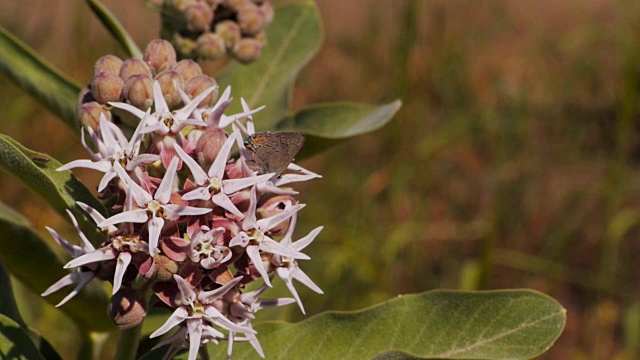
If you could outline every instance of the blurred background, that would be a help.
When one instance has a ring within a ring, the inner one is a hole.
[[[317,0],[327,35],[318,56],[300,73],[294,95],[295,107],[328,101],[350,100],[380,104],[400,97],[405,104],[392,122],[380,131],[346,142],[301,164],[325,177],[299,186],[301,202],[308,204],[298,217],[299,238],[320,224],[326,228],[307,251],[314,258],[301,266],[326,293],[321,296],[298,286],[309,316],[327,310],[357,310],[401,295],[437,289],[487,289],[532,288],[553,296],[567,309],[567,325],[563,335],[543,359],[640,359],[640,226],[640,2],[596,0],[535,1],[503,0]],[[81,1],[0,1],[0,22],[81,85],[91,81],[94,61],[106,54],[125,55]],[[64,163],[85,156],[76,135],[5,78],[0,76],[1,130],[30,148],[50,154]],[[76,239],[66,223],[39,198],[10,176],[0,178],[0,199],[25,214],[48,240],[44,225],[52,226],[71,239]],[[17,284],[26,318],[66,356],[73,358],[73,338],[68,319]],[[142,47],[157,35],[159,19],[142,1],[104,0]],[[290,307],[279,312],[264,312],[262,319],[303,320],[298,308]],[[99,173],[79,170],[78,174],[91,189],[99,182]],[[283,285],[268,296],[286,295]]]

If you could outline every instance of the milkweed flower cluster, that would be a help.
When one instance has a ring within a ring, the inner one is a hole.
[[[109,201],[111,212],[108,216],[82,202],[77,203],[106,235],[107,241],[95,247],[80,229],[74,216],[68,212],[82,245],[73,245],[52,229],[47,228],[54,238],[73,258],[64,267],[74,270],[44,292],[45,296],[74,283],[76,288],[56,306],[62,306],[96,277],[114,284],[108,313],[119,328],[129,328],[140,323],[151,305],[163,306],[172,312],[165,324],[151,334],[152,339],[175,331],[156,346],[170,345],[168,356],[188,347],[189,359],[195,359],[206,343],[227,340],[229,357],[235,341],[249,342],[260,355],[264,356],[251,322],[259,309],[295,303],[305,312],[293,282],[298,281],[319,294],[323,291],[298,267],[298,261],[310,259],[303,251],[321,231],[321,226],[294,242],[294,233],[298,212],[305,207],[294,198],[297,192],[284,185],[320,176],[292,163],[285,174],[255,172],[251,164],[252,156],[242,142],[245,137],[254,133],[253,115],[261,109],[251,109],[242,100],[243,112],[231,115],[224,114],[231,102],[230,89],[226,89],[213,105],[204,99],[218,90],[216,84],[191,97],[175,84],[183,106],[172,110],[159,82],[152,83],[152,105],[144,110],[127,102],[109,102],[109,106],[137,118],[138,122],[130,136],[102,113],[97,124],[83,124],[82,141],[91,158],[72,161],[57,170],[62,171],[82,167],[104,173],[97,190]],[[291,298],[265,299],[259,297],[279,278],[291,292]],[[256,291],[245,292],[243,287],[255,280],[263,283]],[[155,300],[150,300],[148,294],[155,294]],[[88,135],[93,147],[85,140]]]
[[[266,29],[273,20],[274,16],[274,10],[269,0],[192,0],[186,1],[164,0],[147,0],[150,5],[161,12],[163,24],[162,31],[162,37],[171,41],[181,56],[201,60],[216,60],[228,55],[243,63],[250,63],[258,59],[266,42]]]

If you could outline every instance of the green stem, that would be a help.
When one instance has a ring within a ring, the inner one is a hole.
[[[122,331],[119,338],[115,356],[114,359],[123,360],[135,360],[140,337],[142,328],[142,322],[139,324],[131,328]]]

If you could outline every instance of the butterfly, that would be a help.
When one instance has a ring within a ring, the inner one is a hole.
[[[262,174],[269,173],[275,173],[278,177],[286,170],[288,166],[301,149],[305,141],[305,135],[295,132],[260,132],[245,137],[244,144],[252,159],[248,163],[249,167],[257,171]]]

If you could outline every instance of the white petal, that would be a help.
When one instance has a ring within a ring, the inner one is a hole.
[[[236,179],[231,179],[223,180],[223,190],[225,194],[231,194],[248,187],[268,180],[274,176],[274,173],[270,173],[262,175]]]
[[[250,245],[246,247],[247,256],[248,255],[256,269],[260,274],[265,282],[266,286],[272,287],[269,278],[268,274],[263,264],[262,259],[260,255],[258,247],[254,245]]]
[[[170,199],[172,191],[172,187],[174,180],[179,160],[176,156],[171,161],[162,180],[155,193],[154,198],[163,204],[168,203]]]
[[[244,216],[237,208],[232,202],[227,195],[221,192],[216,194],[212,197],[212,201],[217,205],[222,207],[233,214],[241,218],[242,217]]]
[[[209,200],[211,199],[211,195],[207,187],[200,187],[198,188],[193,190],[183,195],[181,199],[189,201],[194,200]]]
[[[196,294],[189,285],[189,283],[180,276],[174,273],[173,277],[177,284],[180,292],[182,296],[182,302],[193,304],[196,298]]]
[[[149,217],[145,209],[136,209],[134,210],[126,211],[122,213],[114,215],[107,219],[97,224],[98,227],[105,227],[116,224],[121,223],[129,222],[134,223],[143,223],[147,221]]]
[[[113,251],[109,248],[101,248],[91,253],[85,254],[70,261],[66,264],[64,266],[65,269],[86,265],[92,263],[110,260],[117,258]]]
[[[115,272],[113,281],[113,285],[112,296],[118,291],[121,286],[123,277],[127,268],[130,263],[132,258],[131,253],[125,252],[121,252],[117,259]]]
[[[164,225],[164,219],[160,217],[155,217],[150,220],[148,224],[149,238],[149,254],[153,255],[160,252],[157,248],[158,246],[161,231]]]
[[[206,181],[208,179],[207,175],[197,162],[183,150],[180,146],[176,144],[174,148],[179,157],[184,161],[189,168],[193,177],[197,185],[203,185]]]
[[[181,306],[176,309],[163,325],[151,334],[148,337],[153,338],[159,336],[165,333],[175,326],[181,323],[188,318],[188,313],[186,309]]]

